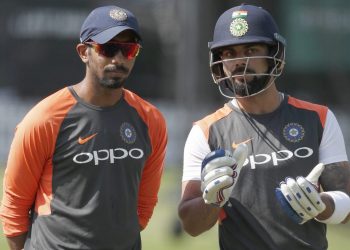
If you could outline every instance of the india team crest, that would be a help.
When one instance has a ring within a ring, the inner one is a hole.
[[[230,31],[233,36],[241,37],[242,36],[246,34],[248,30],[248,24],[246,20],[242,18],[235,18],[231,23],[230,27]]]
[[[304,128],[299,124],[297,123],[289,123],[284,127],[283,131],[283,135],[284,137],[287,141],[295,143],[300,141],[304,138],[305,132]]]
[[[109,13],[110,17],[118,21],[124,21],[126,20],[128,16],[127,16],[126,12],[120,9],[111,9]]]
[[[130,124],[125,122],[121,125],[120,130],[120,134],[123,141],[129,144],[133,144],[136,140],[136,133],[135,128]]]

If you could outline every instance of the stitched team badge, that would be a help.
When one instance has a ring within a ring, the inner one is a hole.
[[[112,19],[119,21],[125,21],[128,17],[125,11],[124,11],[120,9],[114,9],[110,10],[109,14]]]
[[[289,123],[284,127],[283,131],[283,135],[286,140],[294,143],[299,142],[304,138],[305,132],[304,128],[299,124],[297,123]]]
[[[234,36],[240,37],[246,34],[248,30],[248,24],[246,20],[242,18],[236,18],[231,22],[230,29],[231,34]]]
[[[120,130],[120,134],[123,141],[129,144],[133,144],[136,140],[136,133],[135,128],[130,124],[125,122],[121,125]]]

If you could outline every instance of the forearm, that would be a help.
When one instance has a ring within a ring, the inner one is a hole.
[[[339,162],[326,165],[326,167],[320,179],[322,187],[326,192],[321,192],[321,199],[325,203],[326,209],[316,218],[323,220],[327,219],[334,214],[338,214],[338,216],[342,219],[338,219],[339,223],[347,223],[350,219],[350,199],[349,201],[350,193],[350,165],[348,161]],[[338,194],[332,194],[332,192],[340,192],[342,193]]]
[[[179,216],[182,222],[185,231],[192,236],[197,236],[213,227],[216,223],[218,219],[220,210],[221,208],[211,205],[205,204],[202,197],[198,197],[193,199],[181,202],[179,206]]]
[[[28,233],[25,233],[20,235],[12,237],[7,237],[7,240],[9,247],[10,250],[22,250],[24,247],[25,242],[27,234]]]

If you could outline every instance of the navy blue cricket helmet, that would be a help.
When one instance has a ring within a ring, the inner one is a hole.
[[[270,13],[260,7],[242,4],[242,5],[234,7],[224,12],[219,18],[215,26],[213,40],[208,43],[210,51],[210,68],[214,82],[218,84],[221,94],[230,98],[240,98],[255,95],[267,89],[282,72],[285,62],[285,50],[286,42],[284,38],[279,34],[279,30],[277,25]],[[269,49],[268,55],[259,57],[267,60],[269,68],[267,72],[261,73],[252,72],[249,68],[249,63],[254,57],[235,58],[222,60],[221,55],[222,49],[232,46],[244,44],[266,44]],[[232,74],[224,69],[224,63],[229,61],[246,59],[245,68],[238,74]],[[244,78],[244,84],[238,84],[234,82],[235,77],[239,77]],[[247,82],[247,77],[253,79]]]

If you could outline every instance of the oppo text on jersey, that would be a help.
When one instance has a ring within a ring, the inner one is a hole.
[[[78,164],[84,164],[93,161],[96,166],[102,161],[107,161],[112,164],[115,163],[115,160],[120,160],[129,157],[133,159],[141,159],[144,155],[144,153],[142,149],[138,148],[133,148],[128,150],[124,148],[117,148],[113,149],[107,149],[95,150],[91,152],[83,152],[78,154],[73,157],[73,161]]]
[[[300,147],[302,148],[298,148],[292,152],[293,151],[287,150],[282,150],[268,154],[262,154],[252,155],[248,156],[248,157],[242,166],[246,166],[250,161],[251,169],[255,169],[257,165],[261,165],[269,163],[272,161],[273,166],[278,166],[279,162],[285,161],[293,157],[293,156],[299,158],[306,158],[310,157],[313,153],[312,149],[308,147]]]

